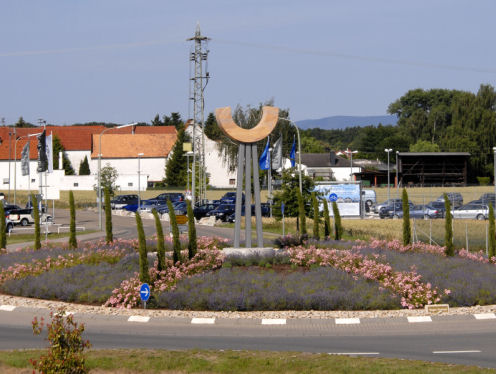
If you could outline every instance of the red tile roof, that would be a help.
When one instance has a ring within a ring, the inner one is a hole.
[[[59,138],[66,151],[91,151],[92,134],[100,134],[106,127],[98,125],[96,126],[46,126],[48,136],[51,132]],[[9,160],[9,129],[12,134],[10,142],[11,155],[10,159],[14,159],[15,138],[24,137],[29,134],[38,133],[42,131],[42,127],[34,128],[16,128],[16,136],[13,135],[14,128],[9,127],[0,127],[0,137],[1,141],[0,148],[0,160]],[[135,126],[135,134],[177,134],[175,127],[171,126]],[[30,159],[37,159],[37,145],[36,136],[30,137],[31,142],[30,149]],[[108,130],[104,136],[109,133],[118,134],[131,134],[133,127]],[[16,159],[20,159],[21,152],[28,139],[22,138],[17,141]]]

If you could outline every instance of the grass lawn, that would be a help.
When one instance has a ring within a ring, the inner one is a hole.
[[[286,352],[242,351],[210,351],[198,350],[176,351],[154,350],[91,350],[87,362],[90,372],[111,373],[289,373],[396,373],[496,373],[495,369],[484,369],[472,366],[467,366],[428,362],[380,358],[369,358]],[[28,350],[26,351],[0,351],[0,372],[5,373],[31,373],[30,365],[27,359],[39,357],[44,351]]]

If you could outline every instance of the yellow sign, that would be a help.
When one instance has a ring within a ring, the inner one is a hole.
[[[183,145],[183,150],[184,152],[188,152],[192,151],[192,143],[188,142],[184,142]]]
[[[176,218],[177,224],[182,225],[187,223],[188,221],[188,219],[186,215],[177,215]]]

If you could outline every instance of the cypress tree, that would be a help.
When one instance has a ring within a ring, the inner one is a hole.
[[[318,200],[317,200],[315,192],[312,192],[311,196],[313,205],[313,235],[314,239],[319,240],[320,240],[319,226],[320,222],[319,211]]]
[[[402,194],[402,198],[403,220],[403,245],[407,246],[406,245],[410,244],[411,240],[411,231],[410,218],[409,211],[408,196],[407,192],[405,188],[403,188]]]
[[[324,199],[323,202],[324,222],[324,237],[329,239],[330,235],[331,226],[330,222],[329,211],[327,200],[328,199]]]
[[[165,252],[164,237],[162,225],[160,218],[156,209],[152,209],[152,213],[154,216],[157,235],[157,251],[158,267],[158,271],[160,271],[164,270],[166,266],[165,257]]]
[[[37,250],[41,248],[40,221],[39,208],[38,201],[32,193],[31,195],[31,199],[33,210],[33,216],[35,228],[35,236],[34,249],[36,249]]]
[[[179,231],[175,214],[174,209],[170,200],[167,200],[167,205],[169,210],[170,224],[172,234],[173,238],[173,261],[175,265],[178,261],[181,261],[181,247],[179,237]]]
[[[85,158],[80,162],[79,171],[79,175],[89,175],[91,174],[89,164],[87,157],[86,155]]]
[[[190,260],[196,255],[197,251],[197,236],[195,224],[195,219],[193,210],[192,205],[190,200],[185,201],[187,205],[188,227],[188,239],[189,237],[188,246],[188,256]]]
[[[106,243],[110,243],[109,244],[113,242],[112,223],[112,216],[110,200],[110,193],[108,188],[105,188],[104,191],[105,212],[106,224]]]
[[[77,248],[76,229],[76,218],[75,205],[73,192],[71,189],[69,193],[70,215],[70,228],[69,247],[72,248]]]
[[[4,202],[2,199],[0,202],[0,249],[6,249],[7,240],[6,231],[6,222],[4,206],[3,204]]]
[[[300,189],[297,190],[298,208],[299,227],[300,231],[300,239],[305,239],[308,235],[306,225],[306,220],[304,204],[303,197],[299,190]]]
[[[445,248],[446,246],[445,252],[446,256],[454,256],[453,233],[452,228],[452,224],[451,205],[446,193],[444,195],[445,208],[446,212],[445,219]]]
[[[185,152],[183,149],[183,144],[186,140],[186,136],[185,129],[181,128],[177,134],[177,139],[172,151],[172,155],[170,155],[166,163],[165,178],[164,182],[169,186],[186,186],[187,174],[186,159],[184,156]]]
[[[141,217],[138,211],[135,214],[137,227],[139,248],[139,265],[140,269],[139,278],[142,283],[150,283],[150,279],[148,267],[148,261],[146,243],[146,239],[144,231]]]
[[[489,235],[489,259],[490,259],[496,255],[496,245],[495,220],[494,209],[492,203],[489,203],[489,229],[488,227]]]
[[[334,236],[335,240],[341,240],[343,231],[340,214],[339,211],[337,204],[334,200],[332,203],[333,214],[334,216],[334,232],[335,232]]]

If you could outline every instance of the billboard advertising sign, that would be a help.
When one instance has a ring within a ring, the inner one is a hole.
[[[343,184],[321,184],[315,186],[314,190],[318,195],[321,200],[325,198],[329,203],[336,202],[341,216],[360,216],[360,184],[341,183]],[[329,209],[330,216],[334,215],[332,209]]]

